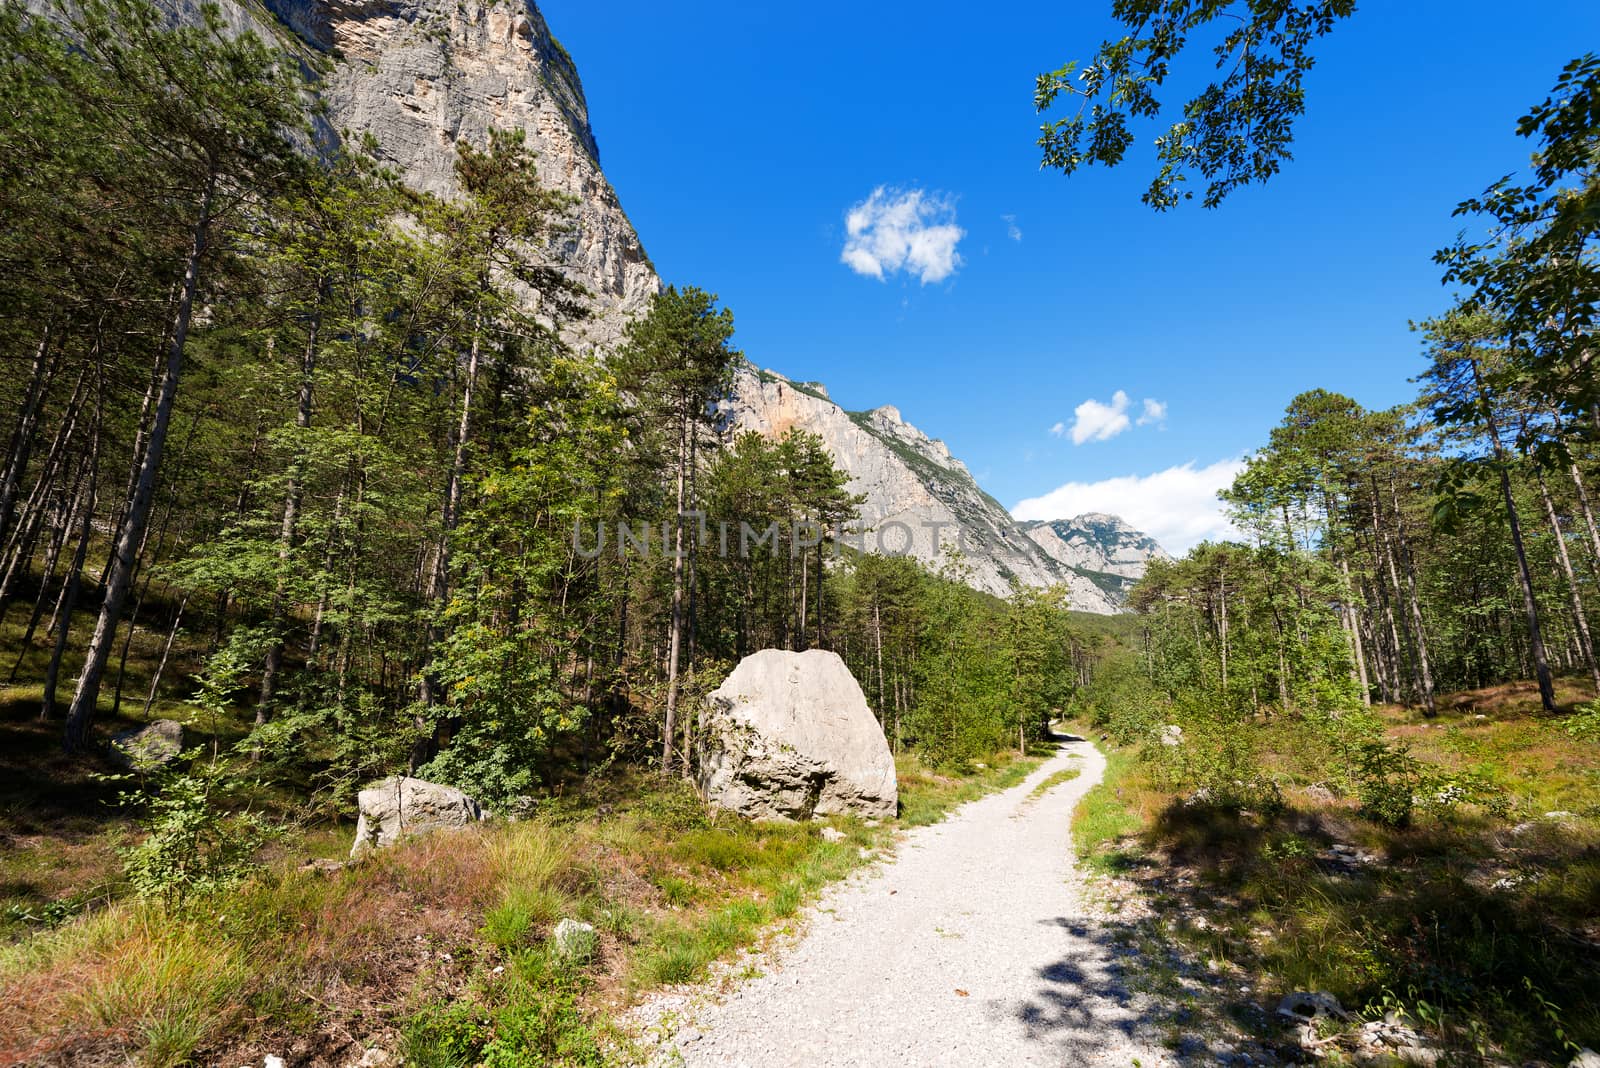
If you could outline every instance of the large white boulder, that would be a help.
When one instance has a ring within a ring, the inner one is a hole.
[[[867,817],[894,817],[898,805],[894,761],[882,729],[868,705],[861,688],[837,654],[817,649],[799,653],[772,649],[746,656],[708,700],[702,720],[698,781],[707,802],[750,818],[806,820],[818,815],[851,814]]]
[[[405,776],[392,776],[363,788],[358,795],[359,817],[351,857],[358,856],[368,849],[388,846],[406,836],[444,828],[466,826],[484,819],[487,815],[478,802],[459,789]]]

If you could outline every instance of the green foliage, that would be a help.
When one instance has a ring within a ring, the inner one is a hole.
[[[1583,741],[1600,741],[1600,700],[1579,706],[1564,722],[1564,729],[1571,737]]]
[[[1220,3],[1197,0],[1116,0],[1112,13],[1130,32],[1116,40],[1103,42],[1087,64],[1074,63],[1038,76],[1033,103],[1039,112],[1050,110],[1061,96],[1079,101],[1074,113],[1044,124],[1039,142],[1043,165],[1070,174],[1083,165],[1117,166],[1136,140],[1129,122],[1154,119],[1162,108],[1158,96],[1192,36],[1220,22],[1226,29],[1211,50],[1221,75],[1184,104],[1183,117],[1154,141],[1159,169],[1142,199],[1153,208],[1164,211],[1195,195],[1183,187],[1194,174],[1207,180],[1203,203],[1212,208],[1241,185],[1269,180],[1291,156],[1294,123],[1304,111],[1303,79],[1315,63],[1311,46],[1355,10],[1354,0],[1327,0],[1298,4],[1252,0]]]
[[[231,784],[229,772],[220,764],[200,762],[198,750],[191,750],[179,761],[149,772],[141,785],[118,795],[124,805],[138,808],[145,838],[121,852],[129,884],[136,894],[175,904],[234,885],[257,869],[257,852],[275,833],[271,825],[260,814],[232,811],[222,799]]]

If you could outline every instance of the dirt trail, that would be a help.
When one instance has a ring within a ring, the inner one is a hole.
[[[754,1068],[846,1066],[1132,1065],[1155,1068],[1170,1059],[1140,1026],[1138,1001],[1123,987],[1116,961],[1120,951],[1105,934],[1105,920],[1085,904],[1083,884],[1069,841],[1069,822],[1076,802],[1104,775],[1105,758],[1088,742],[1071,741],[1019,786],[966,805],[939,824],[907,833],[893,856],[827,892],[806,917],[803,937],[760,962],[763,975],[739,984],[719,1003],[673,998],[669,1007],[682,1024],[663,1048],[657,1064]],[[1050,775],[1076,763],[1082,774],[1034,799],[1029,793]]]

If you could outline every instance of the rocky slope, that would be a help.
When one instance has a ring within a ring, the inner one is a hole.
[[[794,427],[819,435],[841,468],[852,477],[852,491],[867,497],[860,512],[869,548],[904,551],[929,565],[940,566],[946,547],[960,546],[969,584],[981,590],[1004,596],[1013,576],[1027,586],[1066,585],[1074,609],[1105,614],[1119,612],[1125,587],[1143,571],[1143,560],[1162,551],[1151,540],[1110,516],[1088,516],[1052,524],[1017,524],[1004,507],[983,491],[962,462],[943,444],[905,421],[893,406],[851,413],[833,402],[820,384],[792,381],[780,375],[746,366],[737,374],[729,413],[735,428],[776,436]]]
[[[1066,568],[1090,578],[1120,604],[1125,599],[1127,592],[1144,573],[1150,559],[1171,559],[1153,538],[1134,529],[1118,517],[1101,513],[1088,513],[1069,519],[1021,523],[1022,529],[1051,559]]]

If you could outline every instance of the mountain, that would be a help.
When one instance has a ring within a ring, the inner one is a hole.
[[[1020,527],[1052,560],[1076,573],[1088,577],[1120,604],[1126,599],[1127,591],[1143,576],[1150,559],[1172,559],[1153,538],[1133,528],[1118,517],[1101,513],[1088,513],[1069,519],[1025,522]]]
[[[819,435],[838,465],[852,478],[851,490],[866,497],[860,513],[869,548],[904,551],[929,565],[940,566],[944,548],[960,542],[969,585],[997,595],[1007,594],[1012,577],[1029,586],[1066,585],[1071,608],[1103,614],[1119,612],[1128,587],[1142,574],[1145,560],[1165,555],[1153,540],[1112,516],[1091,515],[1050,523],[1018,524],[1000,503],[983,491],[964,464],[941,442],[908,423],[892,405],[853,413],[834,403],[820,383],[796,381],[746,365],[737,374],[728,413],[735,428],[775,436],[795,427]]]
[[[572,196],[568,228],[550,252],[590,294],[591,317],[568,331],[581,350],[602,352],[617,342],[627,321],[644,310],[661,283],[600,164],[600,153],[576,67],[533,3],[456,0],[266,0],[222,0],[222,15],[235,30],[252,29],[309,58],[314,53],[333,59],[320,78],[319,95],[325,108],[317,133],[325,143],[374,137],[377,157],[416,189],[447,196],[454,192],[454,145],[461,140],[483,147],[492,128],[523,130],[536,159],[541,181]],[[1028,586],[1067,585],[1072,606],[1089,612],[1116,613],[1126,586],[1155,544],[1111,517],[1084,517],[1080,527],[1016,523],[942,443],[912,426],[891,406],[850,413],[831,402],[824,387],[745,367],[728,406],[736,426],[773,435],[795,426],[817,433],[866,499],[862,514],[870,537],[937,567],[945,545],[961,542],[969,585],[1003,596],[1013,576]],[[198,0],[167,0],[175,20],[199,21]]]
[[[320,79],[318,94],[327,111],[317,124],[323,142],[356,142],[369,133],[376,139],[376,157],[414,188],[444,196],[454,192],[454,145],[463,140],[483,148],[491,128],[523,130],[536,159],[540,181],[573,197],[567,230],[550,251],[589,292],[593,316],[569,329],[569,339],[582,350],[604,349],[617,341],[628,318],[643,311],[661,283],[604,172],[576,67],[533,3],[468,0],[264,0],[220,0],[222,17],[236,30],[251,30],[302,55],[317,53],[334,59]],[[199,0],[164,0],[175,21],[199,22]]]

